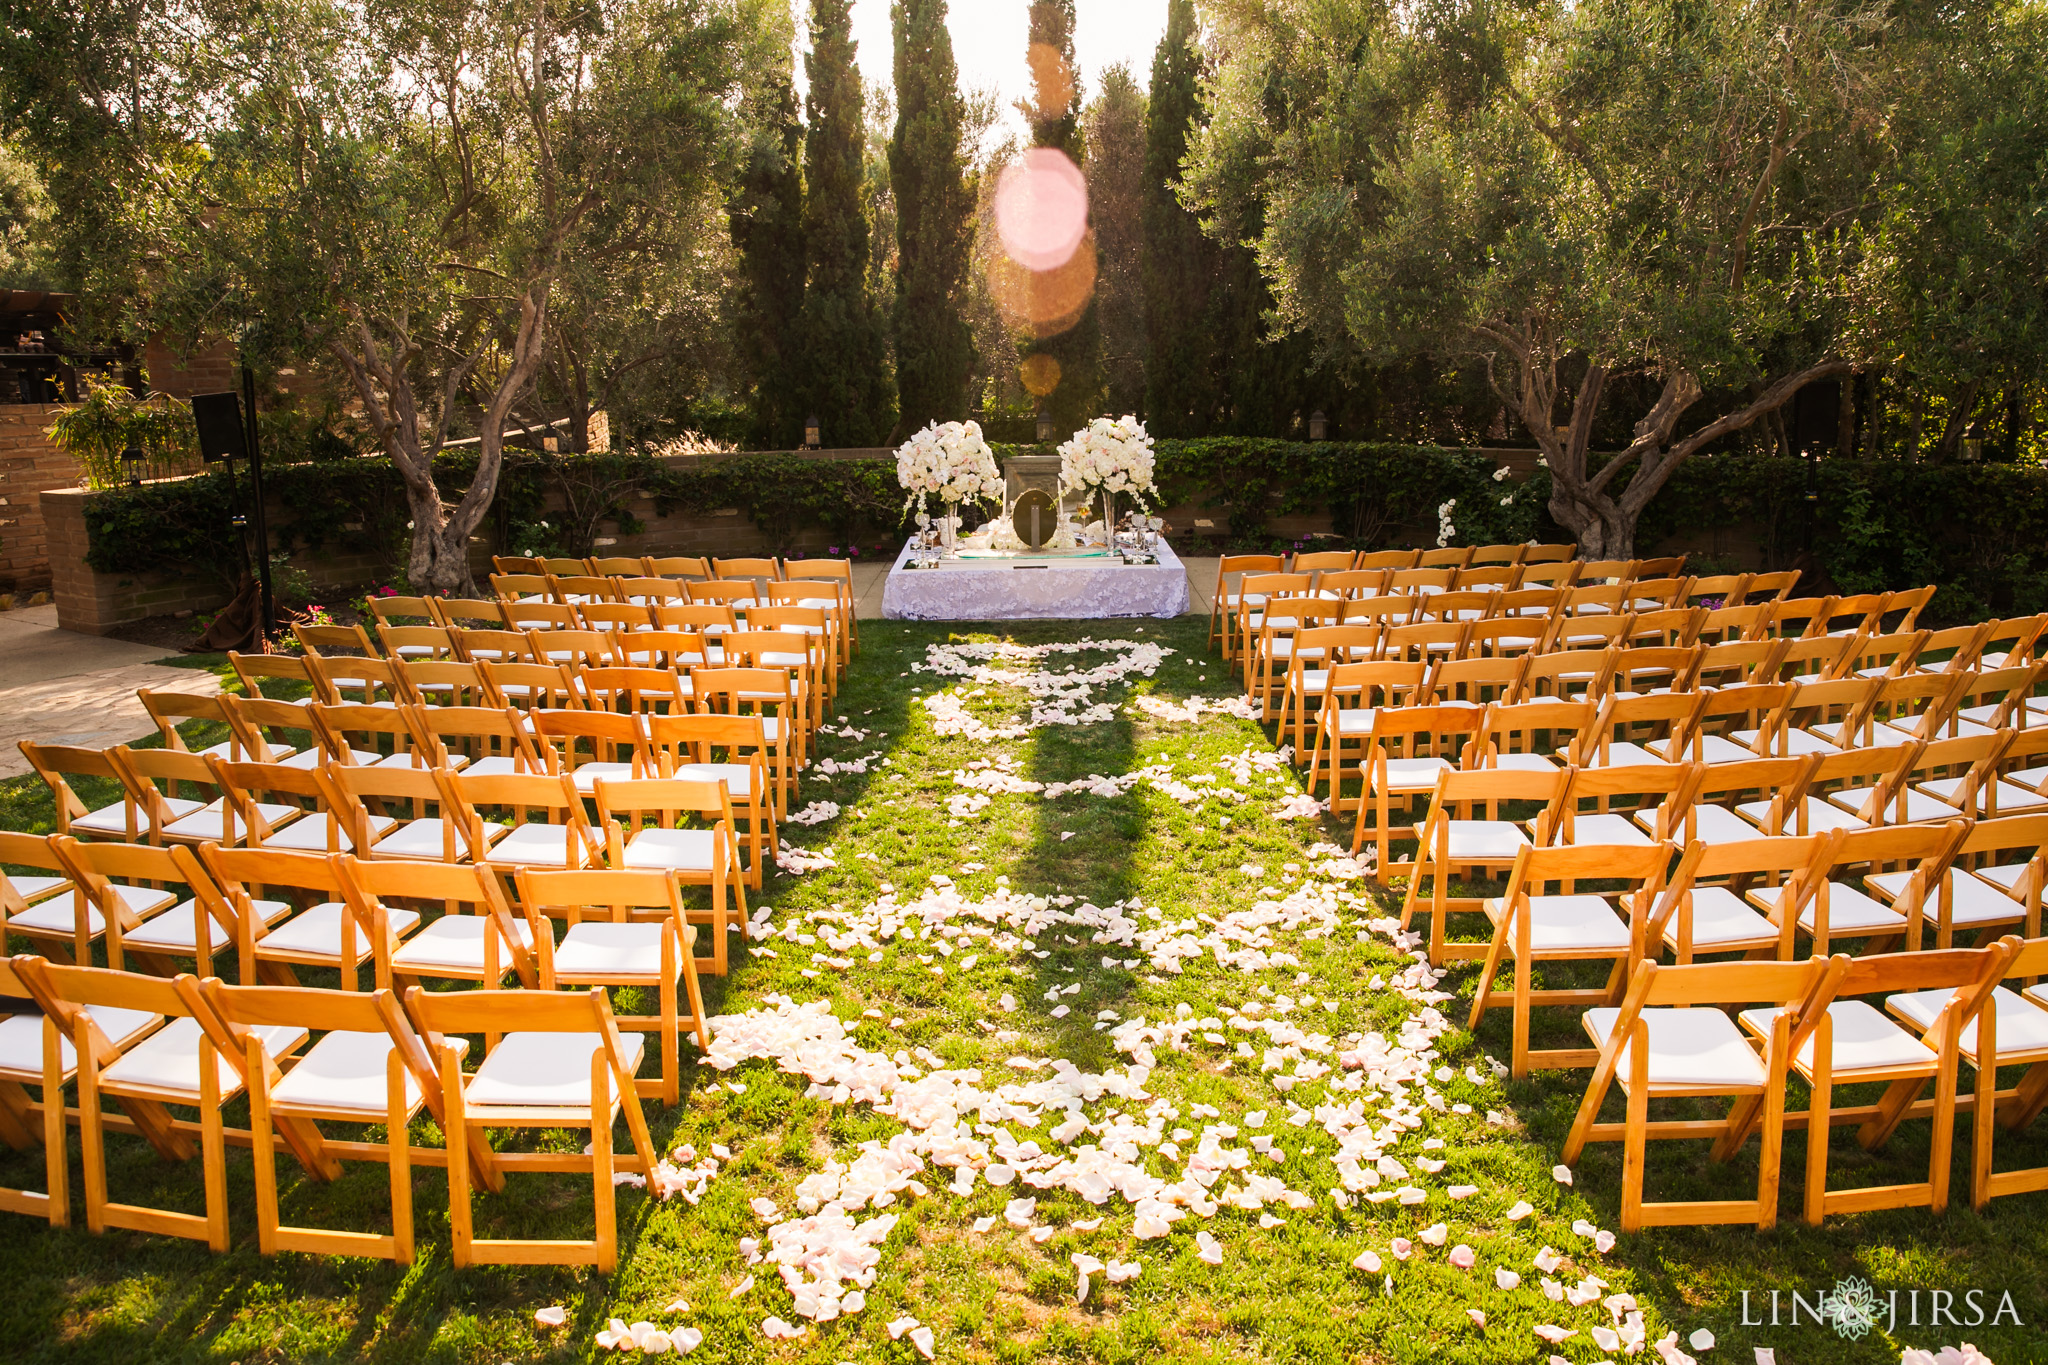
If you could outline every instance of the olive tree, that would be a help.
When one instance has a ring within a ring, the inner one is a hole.
[[[1887,266],[1869,257],[1870,229],[1900,177],[1899,105],[1925,96],[1909,73],[1958,57],[1972,7],[1915,12],[1859,1],[1698,6],[1661,0],[1394,5],[1346,0],[1305,7],[1276,0],[1222,0],[1214,9],[1222,58],[1213,86],[1214,116],[1190,148],[1191,193],[1221,235],[1257,221],[1260,259],[1287,320],[1391,361],[1423,354],[1479,358],[1501,401],[1541,448],[1554,478],[1551,512],[1595,558],[1631,555],[1639,516],[1681,463],[1782,406],[1807,384],[1846,375],[1882,354],[1890,339],[1871,323],[1870,297]],[[1638,396],[1630,439],[1615,453],[1590,449],[1602,406],[1624,391]]]

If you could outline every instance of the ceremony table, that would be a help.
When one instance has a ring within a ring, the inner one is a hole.
[[[911,569],[912,546],[907,543],[886,580],[883,599],[884,619],[943,621],[1050,619],[1095,619],[1148,616],[1167,619],[1187,612],[1190,598],[1185,566],[1164,540],[1159,541],[1157,565],[1127,565],[1114,555],[1100,551],[1017,553],[965,550],[934,568]]]

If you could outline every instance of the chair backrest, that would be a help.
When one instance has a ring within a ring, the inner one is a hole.
[[[1790,642],[1767,638],[1752,640],[1737,639],[1702,645],[1700,660],[1694,674],[1695,683],[1702,686],[1715,687],[1768,683],[1779,678],[1779,665]]]
[[[681,584],[668,578],[649,576],[620,577],[617,586],[620,597],[628,604],[637,603],[644,606],[685,603],[688,597]]]
[[[1696,643],[1704,627],[1708,613],[1703,609],[1680,606],[1672,608],[1652,610],[1639,610],[1633,615],[1631,640],[1637,645],[1688,647]]]
[[[0,831],[0,932],[4,932],[5,918],[28,908],[29,899],[15,883],[6,870],[10,866],[69,876],[67,868],[57,855],[55,841],[67,836],[55,835],[35,835],[13,831]]]
[[[1712,642],[1724,642],[1741,640],[1776,639],[1772,629],[1777,607],[1774,601],[1766,601],[1744,605],[1731,605],[1708,610],[1696,637]]]
[[[775,605],[753,607],[748,616],[749,630],[786,631],[794,629],[802,633],[813,633],[821,642],[830,625],[828,614],[824,609],[791,605]],[[775,588],[786,588],[793,585],[779,585]]]
[[[1277,573],[1285,571],[1285,559],[1280,555],[1248,554],[1222,556],[1218,562],[1218,579],[1219,591],[1224,585],[1224,576],[1230,574],[1256,574]]]
[[[667,557],[649,557],[642,562],[644,570],[648,576],[674,579],[694,578],[707,579],[711,577],[712,571],[706,558],[698,556],[671,556]]]
[[[2048,662],[1985,669],[1981,671],[1949,670],[1965,680],[1950,708],[1946,727],[1954,729],[1959,711],[1980,706],[1991,706],[1995,709],[1982,723],[1992,729],[2028,727],[2030,720],[2028,704],[2043,681],[2048,679]]]
[[[67,836],[51,836],[50,848],[68,876],[83,892],[108,926],[110,964],[119,965],[118,939],[141,923],[116,886],[146,884],[186,886],[202,914],[196,916],[195,948],[200,961],[207,962],[215,949],[235,944],[239,923],[234,910],[211,880],[193,849],[184,845],[160,846],[110,843],[83,843]]]
[[[751,579],[709,581],[687,581],[686,586],[691,603],[711,603],[741,609],[753,604],[759,593]]]
[[[760,717],[697,713],[648,716],[645,720],[649,741],[656,754],[660,777],[673,777],[676,767],[693,762],[710,762],[715,751],[723,748],[728,754],[728,761],[745,762],[747,754],[757,766],[768,741]]]
[[[1714,609],[1742,604],[1753,577],[1749,572],[1693,577],[1687,593],[1687,603]]]
[[[415,821],[436,819],[444,805],[444,791],[433,768],[385,765],[363,766],[332,765],[316,773],[324,788],[323,804],[344,828],[357,855],[366,857],[376,841],[371,822],[370,803],[375,803],[386,815],[411,807],[405,819]],[[440,818],[441,843],[440,856],[451,863],[464,856],[479,857],[485,850],[467,844],[468,831],[461,821]]]
[[[508,601],[504,608],[508,628],[528,632],[548,632],[574,630],[580,628],[575,608],[566,603],[551,601],[533,601],[513,602]]]
[[[1375,767],[1394,758],[1434,757],[1457,762],[1467,744],[1475,740],[1484,717],[1484,708],[1424,705],[1381,709],[1375,718],[1372,734],[1372,761]]]
[[[454,641],[448,628],[440,626],[394,626],[379,623],[378,634],[386,657],[396,661],[411,662],[452,659],[455,655]]]
[[[252,1042],[262,1048],[263,1029],[278,1027],[388,1037],[400,1064],[416,1086],[428,1112],[440,1123],[445,1113],[441,1078],[434,1058],[391,990],[383,987],[366,993],[264,985],[227,985],[215,978],[200,983],[200,992],[213,1018],[224,1029],[223,1049],[246,1051]]]
[[[731,559],[715,558],[711,562],[714,574],[721,579],[777,580],[782,577],[781,565],[773,557],[740,557]]]
[[[576,629],[554,629],[530,632],[536,662],[582,666],[603,666],[612,662],[614,643],[612,636],[601,631]]]
[[[689,697],[684,676],[673,667],[612,666],[581,670],[576,679],[584,693],[585,706],[594,711],[644,715],[664,712],[679,713],[689,710]]]
[[[451,633],[461,658],[471,663],[500,662],[534,662],[534,639],[527,631],[455,629]]]
[[[1849,664],[1849,670],[1861,673],[1873,669],[1882,669],[1890,676],[1897,676],[1911,669],[1930,638],[1932,632],[1910,631],[1893,634],[1863,636],[1854,651]]]
[[[476,990],[433,993],[415,985],[404,993],[406,1011],[419,1028],[430,1051],[438,1059],[448,1058],[448,1036],[484,1034],[492,1037],[509,1033],[554,1033],[596,1037],[611,1070],[616,1092],[629,1111],[639,1111],[633,1069],[629,1067],[605,988],[595,986],[586,993],[516,990]]]
[[[515,875],[519,901],[529,918],[559,919],[572,924],[595,920],[622,923],[647,919],[650,910],[674,923],[681,939],[686,921],[679,878],[673,871],[646,869],[592,869],[562,872],[520,868]]]
[[[1659,841],[1648,845],[1534,844],[1524,847],[1516,856],[1503,897],[1511,909],[1525,908],[1531,895],[1540,895],[1547,884],[1618,880],[1635,884],[1620,892],[1606,892],[1601,894],[1626,896],[1636,901],[1641,914],[1647,915],[1657,894],[1664,889],[1672,851],[1670,843]]]
[[[1867,731],[1870,713],[1877,701],[1880,679],[1845,678],[1798,684],[1793,706],[1793,724],[1808,727],[1825,722],[1839,725],[1844,736],[1858,735]]]
[[[617,591],[616,583],[610,578],[579,574],[561,575],[549,574],[548,579],[549,591],[556,601],[567,603],[586,601],[600,603],[613,600]]]
[[[550,586],[545,572],[536,570],[531,572],[509,573],[495,573],[490,576],[491,587],[501,603],[509,606],[521,598],[537,598],[545,600],[550,597]]]
[[[180,723],[191,721],[222,725],[227,731],[225,738],[240,748],[250,742],[225,709],[220,695],[177,692],[144,687],[137,689],[137,697],[161,734],[166,748],[186,751],[190,748],[178,727]]]
[[[529,556],[493,556],[494,576],[521,574],[542,574],[545,562],[541,557]]]
[[[1642,832],[1657,840],[1682,842],[1703,776],[1700,765],[1687,763],[1578,766],[1574,764],[1568,792],[1558,802],[1556,822],[1559,841],[1570,843],[1578,840],[1577,823],[1581,815],[1654,813],[1654,827]],[[1591,802],[1594,809],[1581,812],[1580,802]]]
[[[625,602],[598,602],[579,604],[574,610],[582,629],[613,634],[638,632],[652,627],[652,615],[646,606]]]
[[[507,624],[502,604],[494,599],[450,599],[433,599],[430,603],[440,624],[451,629],[467,628],[503,629]]]
[[[1695,794],[1695,804],[1735,805],[1748,795],[1770,803],[1760,824],[1760,835],[1777,835],[1800,832],[1793,824],[1795,817],[1804,815],[1804,799],[1821,760],[1818,755],[1750,759],[1742,762],[1701,765],[1701,779]],[[1680,841],[1689,841],[1697,835],[1696,819],[1689,818]]]
[[[1335,595],[1345,599],[1360,599],[1381,594],[1390,576],[1390,572],[1385,570],[1346,569],[1326,571],[1317,576],[1318,592]]]
[[[1542,652],[1560,619],[1547,614],[1538,616],[1503,614],[1487,619],[1468,622],[1466,654],[1499,657],[1533,656]]]
[[[1993,666],[2037,661],[2040,657],[2041,642],[2048,629],[2048,613],[2027,617],[2014,618],[1996,622],[1986,646],[1986,653],[1999,655],[1993,662]]]
[[[720,645],[727,659],[741,668],[791,670],[808,679],[822,644],[804,635],[792,632],[748,629],[720,637]]]
[[[1618,691],[1606,697],[1589,743],[1581,748],[1574,760],[1583,764],[1603,764],[1609,761],[1612,745],[1617,739],[1638,744],[1667,762],[1683,761],[1694,746],[1700,718],[1707,703],[1707,694],[1681,692],[1645,695],[1625,695]]]
[[[1456,581],[1456,590],[1461,592],[1474,591],[1506,592],[1518,587],[1521,576],[1519,568],[1511,563],[1493,561],[1480,566],[1475,554],[1474,564],[1461,570]],[[1511,550],[1516,547],[1504,547]]]
[[[1921,918],[1921,910],[1940,894],[1944,876],[1968,837],[1969,822],[1955,819],[1944,824],[1838,829],[1828,834],[1829,843],[1818,864],[1825,870],[1807,889],[1807,902],[1817,901],[1823,907],[1822,922],[1832,874],[1848,868],[1852,877],[1861,877],[1861,868],[1873,872],[1887,868],[1911,869],[1912,874],[1892,903],[1913,925]],[[1911,935],[1917,941],[1917,927]]]
[[[380,652],[361,625],[311,625],[295,622],[292,628],[295,638],[308,655],[343,655],[354,654],[358,656],[377,657]]]
[[[1749,602],[1755,602],[1767,599],[1776,603],[1788,600],[1802,576],[1798,570],[1761,573],[1754,576],[1749,587]]]
[[[387,706],[344,704],[311,706],[307,711],[332,762],[349,766],[360,762],[358,752],[376,753],[380,758],[402,759],[414,766],[431,766],[432,751],[415,751],[416,730],[407,716],[408,706]]]
[[[1557,836],[1575,771],[1566,767],[1545,773],[1521,768],[1490,768],[1449,768],[1439,772],[1431,799],[1429,822],[1420,838],[1439,844],[1448,837],[1447,821],[1460,817],[1454,813],[1461,810],[1471,812],[1470,819],[1504,820],[1508,803],[1537,802],[1543,807],[1531,824],[1531,842],[1546,846]],[[1429,852],[1442,852],[1441,847],[1430,847]]]
[[[593,557],[584,561],[585,572],[591,575],[609,578],[634,577],[644,574],[644,560],[639,557]]]
[[[1948,989],[1954,992],[1934,1019],[1920,1032],[1942,1055],[1945,1067],[1957,1057],[1961,1032],[1985,1006],[2021,948],[2018,937],[2008,937],[1982,948],[1929,950],[1850,957],[1839,953],[1829,960],[1827,970],[1803,1004],[1792,1029],[1791,1044],[1796,1053],[1829,1017],[1829,1007],[1837,1001],[1863,996]]]
[[[212,1034],[203,1032],[210,1013],[199,991],[199,980],[187,972],[171,979],[99,967],[58,964],[36,956],[19,956],[11,960],[17,979],[67,1038],[86,1041],[78,1056],[81,1073],[88,1066],[103,1067],[120,1055],[112,1040],[103,1032],[90,1007],[127,1010],[171,1018],[193,1018],[202,1021],[199,1075],[204,1076],[207,1054],[216,1051],[235,1081],[222,1090],[238,1087],[246,1073],[246,1059],[230,1050],[217,1048]]]
[[[1446,659],[1435,665],[1427,686],[1432,703],[1464,702],[1483,706],[1513,698],[1519,691],[1529,667],[1529,656],[1512,657],[1473,657]]]
[[[148,814],[147,831],[150,843],[161,842],[165,828],[177,818],[164,799],[208,799],[216,791],[226,796],[214,765],[220,761],[213,757],[181,751],[118,746],[108,752],[108,757],[129,795],[132,808]]]
[[[1373,625],[1342,624],[1310,626],[1296,632],[1290,658],[1290,667],[1297,672],[1312,666],[1320,668],[1343,663],[1371,661],[1377,650],[1380,628]]]
[[[1502,756],[1515,754],[1544,756],[1571,751],[1593,724],[1596,712],[1588,702],[1545,698],[1489,706],[1476,742],[1481,748],[1478,767],[1497,766]]]
[[[620,661],[619,667],[648,668],[683,673],[711,662],[714,637],[695,631],[676,629],[662,629],[637,632],[629,636],[615,636],[615,655]]]
[[[1873,634],[1880,632],[1889,594],[1876,593],[1838,596],[1828,600],[1823,610],[1810,620],[1808,629],[1809,634],[1838,633],[1842,632]]]
[[[1817,959],[1794,962],[1740,961],[1666,965],[1647,957],[1636,964],[1609,1047],[1625,1046],[1629,1027],[1643,1008],[1759,1004],[1794,1005],[1809,997],[1825,972],[1825,964]]]
[[[1727,883],[1734,893],[1741,896],[1759,878],[1768,887],[1784,886],[1781,929],[1789,933],[1796,908],[1805,901],[1804,884],[1814,877],[1825,875],[1825,854],[1830,842],[1828,835],[1767,837],[1721,843],[1693,840],[1682,847],[1681,856],[1653,912],[1646,932],[1646,943],[1662,942],[1666,926],[1701,885]]]
[[[1617,691],[1639,691],[1660,687],[1682,692],[1693,687],[1696,673],[1704,658],[1703,648],[1696,646],[1632,646],[1617,651],[1612,672],[1613,686]]]
[[[546,760],[534,750],[521,712],[509,706],[499,707],[448,705],[404,708],[409,722],[414,726],[416,741],[421,749],[463,754],[472,764],[485,759],[508,759],[524,772],[546,773]]]
[[[374,701],[381,692],[385,700],[395,704],[414,702],[398,664],[383,658],[319,655],[308,653],[305,658],[306,666],[315,683],[315,695],[318,700],[332,704],[356,700],[348,693],[355,692],[364,701]]]
[[[571,772],[589,762],[617,763],[624,757],[636,775],[646,772],[645,731],[637,714],[608,711],[537,711],[530,716],[537,740],[555,749],[555,767]]]
[[[1450,546],[1423,550],[1417,562],[1418,568],[1429,569],[1440,568],[1461,569],[1469,564],[1474,548]]]
[[[785,559],[783,566],[783,578],[788,581],[805,580],[838,580],[844,588],[850,591],[852,582],[851,561],[832,558],[808,558],[804,559]]]
[[[231,651],[228,657],[245,696],[253,699],[267,696],[260,684],[266,680],[285,683],[287,691],[301,695],[316,688],[315,681],[302,658],[279,654],[247,654]]]
[[[1534,558],[1537,549],[1533,548],[1520,566],[1522,587],[1547,586],[1561,591],[1570,589],[1577,581],[1582,567],[1578,561],[1567,558],[1540,560]]]
[[[1353,551],[1312,551],[1294,553],[1285,571],[1296,573],[1328,571],[1344,571],[1352,568],[1356,557]]]
[[[440,771],[445,810],[456,813],[494,807],[510,812],[516,824],[526,824],[530,812],[542,812],[560,819],[539,822],[585,826],[582,801],[568,773],[534,774],[476,774]]]
[[[502,662],[486,659],[479,665],[484,678],[490,686],[493,701],[528,709],[578,709],[582,704],[581,696],[566,666],[550,663],[522,662]]]
[[[1476,547],[1470,560],[1471,565],[1499,565],[1518,566],[1527,552],[1528,546],[1500,544]]]
[[[432,862],[409,860],[365,860],[352,858],[341,861],[343,894],[358,905],[358,919],[369,917],[372,901],[388,909],[403,900],[446,909],[469,906],[467,912],[492,921],[520,979],[530,986],[538,982],[530,949],[518,935],[514,914],[496,874],[478,863]]]
[[[411,694],[419,699],[420,704],[440,706],[473,706],[487,703],[491,696],[491,690],[478,666],[472,662],[455,659],[401,659],[401,668]]]
[[[1417,602],[1415,620],[1475,620],[1494,614],[1498,606],[1499,592],[1491,590],[1468,591],[1462,585],[1454,590],[1421,596]]]
[[[1624,584],[1637,575],[1637,561],[1618,559],[1581,561],[1580,582],[1586,584],[1602,584],[1617,586]]]
[[[1864,793],[1857,809],[1851,813],[1858,819],[1873,824],[1883,823],[1895,803],[1903,804],[1905,785],[1925,742],[1898,745],[1834,751],[1820,754],[1811,782],[1811,793],[1817,797],[1836,788],[1853,788]],[[1796,832],[1805,833],[1805,813],[1802,809],[1800,826]]]
[[[1885,722],[1925,740],[1937,737],[1969,689],[1976,685],[1977,674],[1963,671],[1937,674],[1913,673],[1882,680],[1877,697],[1867,716],[1868,728]]]
[[[231,848],[209,843],[199,847],[200,861],[223,895],[249,923],[261,925],[266,919],[252,908],[258,898],[279,899],[281,892],[297,892],[289,897],[302,909],[318,903],[341,901],[344,887],[339,856],[331,854],[255,848]]]
[[[692,602],[681,604],[658,604],[650,609],[657,630],[687,630],[710,634],[730,632],[738,628],[735,612],[728,604],[715,602]]]
[[[224,693],[221,698],[223,708],[238,729],[250,739],[246,756],[257,761],[270,761],[274,750],[295,750],[320,745],[322,737],[311,715],[310,707],[319,703],[311,696],[303,702],[280,701],[261,696],[245,697]]]
[[[1396,660],[1379,660],[1360,663],[1331,663],[1328,695],[1335,699],[1339,707],[1397,707],[1415,704],[1422,695],[1428,679],[1428,666],[1420,662]],[[1355,630],[1360,627],[1336,627],[1326,629]]]
[[[1412,661],[1427,661],[1435,657],[1460,658],[1466,652],[1472,623],[1459,621],[1429,621],[1389,627],[1382,637],[1381,647],[1383,656]]]
[[[1596,702],[1604,698],[1611,682],[1617,651],[1605,649],[1563,649],[1536,655],[1532,658],[1524,683],[1526,699],[1542,696],[1566,696],[1572,687],[1583,686],[1585,697]]]
[[[700,669],[693,675],[699,707],[729,714],[768,714],[772,711],[794,711],[798,701],[794,680],[787,670],[776,668],[724,667]]]
[[[1414,615],[1419,599],[1405,594],[1342,599],[1338,604],[1341,608],[1338,619],[1345,623],[1360,623],[1375,622],[1387,624],[1407,623]]]
[[[1249,596],[1257,595],[1269,598],[1307,597],[1313,594],[1315,575],[1307,573],[1294,574],[1284,573],[1246,574],[1240,586],[1243,594]]]
[[[1632,613],[1567,614],[1558,620],[1550,640],[1551,650],[1581,650],[1591,648],[1623,648],[1633,639],[1635,618]]]
[[[1453,585],[1458,571],[1454,568],[1419,565],[1415,567],[1394,570],[1388,581],[1388,592],[1395,594],[1409,594],[1448,591]]]
[[[224,843],[243,841],[260,846],[277,828],[262,808],[265,804],[295,806],[302,810],[324,811],[328,793],[315,769],[284,765],[225,761],[216,757],[206,761],[226,803],[223,818]],[[327,826],[328,852],[341,852],[341,823],[332,820]]]
[[[1755,731],[1756,737],[1750,748],[1755,757],[1769,757],[1783,752],[1790,711],[1799,691],[1796,683],[1763,684],[1739,683],[1707,691],[1695,733],[1695,757],[1704,757],[1705,741],[1710,734],[1730,738],[1735,731]]]

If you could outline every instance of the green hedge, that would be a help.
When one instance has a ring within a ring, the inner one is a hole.
[[[1499,458],[1493,453],[1386,444],[1213,438],[1158,442],[1158,480],[1165,505],[1201,505],[1224,513],[1233,546],[1272,545],[1271,517],[1328,513],[1342,543],[1359,547],[1436,542],[1439,508],[1448,502],[1458,544],[1561,539],[1547,511],[1548,471],[1522,482],[1498,481]],[[1936,615],[1945,618],[2048,609],[2048,472],[2031,466],[1912,464],[1887,460],[1822,461],[1813,520],[1815,566],[1846,592],[1940,583]],[[646,499],[663,515],[737,508],[776,545],[787,547],[801,531],[822,528],[843,545],[893,540],[904,531],[903,498],[889,460],[816,461],[789,454],[748,456],[682,470],[641,454],[539,456],[509,455],[488,532],[501,551],[588,554],[606,526],[633,535]],[[239,555],[227,527],[231,494],[219,472],[177,482],[109,490],[88,499],[89,564],[101,573],[234,571]],[[1639,547],[1711,528],[1752,527],[1775,565],[1792,563],[1803,543],[1807,466],[1797,460],[1724,455],[1696,458],[1680,469],[1643,518]],[[276,467],[267,484],[284,529],[273,537],[281,551],[381,544],[401,564],[408,513],[400,481],[387,460],[367,458]],[[453,498],[474,474],[474,455],[444,457],[439,469],[443,491]],[[998,457],[1050,448],[999,445]]]

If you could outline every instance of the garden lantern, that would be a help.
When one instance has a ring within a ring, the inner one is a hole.
[[[805,427],[805,440],[807,449],[818,449],[822,447],[820,419],[814,414],[808,418]]]
[[[130,487],[139,487],[143,480],[143,474],[147,459],[145,453],[138,447],[131,446],[124,449],[119,458]]]
[[[1326,414],[1320,410],[1315,410],[1310,415],[1308,423],[1309,440],[1316,442],[1321,442],[1328,439],[1328,424]]]
[[[1048,443],[1054,438],[1055,430],[1052,416],[1048,408],[1041,404],[1038,409],[1036,419],[1036,440],[1041,443]]]

